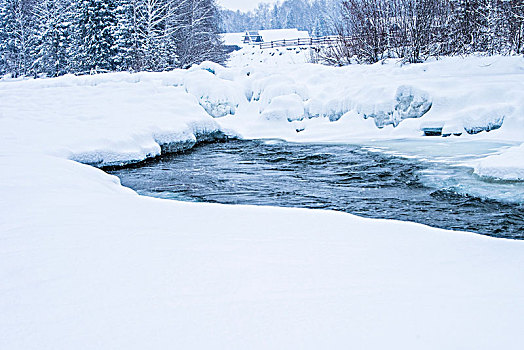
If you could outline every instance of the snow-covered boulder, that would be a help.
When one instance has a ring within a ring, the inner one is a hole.
[[[201,62],[203,63],[193,65],[192,67],[187,70],[189,71],[193,71],[204,70],[218,76],[226,70],[226,68],[219,64],[214,62],[208,61]]]
[[[289,94],[287,95],[279,96],[272,99],[268,106],[264,109],[261,115],[264,119],[269,120],[284,120],[293,121],[302,120],[304,117],[304,105],[302,99],[299,95],[295,94]]]
[[[411,118],[420,118],[429,111],[432,105],[431,99],[428,93],[415,87],[405,85],[398,87],[397,92],[395,97],[396,103],[394,110],[395,110],[396,120],[399,122],[404,119]]]
[[[205,69],[195,69],[187,72],[184,80],[184,84],[186,91],[194,96],[198,99],[199,103],[212,117],[217,118],[223,117],[229,114],[235,114],[239,104],[247,99],[242,92],[243,90],[242,86],[231,81],[222,79],[218,77],[209,70]]]
[[[490,107],[477,107],[473,109],[469,109],[464,112],[462,119],[465,130],[470,134],[477,134],[483,131],[490,132],[488,131],[499,129],[503,123],[506,115],[511,112],[511,108],[504,106],[494,107],[488,106]]]
[[[463,126],[462,123],[461,123],[454,121],[448,121],[450,122],[443,123],[442,130],[442,136],[446,137],[451,135],[458,136],[462,135],[465,131]]]
[[[324,116],[324,104],[321,99],[315,98],[309,100],[304,103],[305,113],[306,117],[311,119],[312,118],[316,118]]]
[[[428,112],[432,105],[431,99],[426,92],[412,86],[402,85],[397,88],[394,100],[390,103],[386,101],[372,105],[371,108],[365,108],[362,113],[365,118],[373,118],[377,127],[382,128],[387,125],[398,126],[404,119],[411,118],[419,118]]]
[[[268,105],[273,98],[280,96],[291,94],[296,94],[300,96],[304,102],[309,96],[308,88],[304,85],[296,83],[293,79],[280,76],[269,76],[259,79],[255,79],[251,85],[252,91],[252,99],[256,101],[260,101],[260,104],[264,107]]]

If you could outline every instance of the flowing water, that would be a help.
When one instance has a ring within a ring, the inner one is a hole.
[[[324,144],[295,144],[282,142],[252,141],[230,141],[232,142],[201,145],[185,153],[166,156],[134,166],[108,171],[121,178],[122,184],[133,189],[142,195],[188,201],[312,208],[343,211],[365,217],[393,219],[416,222],[447,229],[469,231],[492,236],[520,239],[524,239],[524,182],[493,181],[478,178],[469,167],[423,161],[375,151],[370,147]]]

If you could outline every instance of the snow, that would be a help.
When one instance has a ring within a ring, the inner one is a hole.
[[[404,67],[395,61],[371,66],[327,67],[308,64],[277,64],[278,59],[291,63],[292,50],[268,65],[243,61],[241,52],[236,53],[239,64],[226,68],[206,63],[186,71],[129,74],[123,73],[49,79],[0,80],[0,281],[0,349],[183,348],[385,348],[398,343],[405,349],[482,348],[522,349],[524,342],[521,328],[524,312],[524,242],[498,239],[468,233],[447,231],[405,222],[366,219],[331,211],[189,203],[143,197],[120,185],[119,179],[87,164],[99,166],[137,162],[166,152],[192,147],[197,141],[233,135],[247,137],[276,137],[290,141],[354,142],[409,137],[420,143],[412,154],[433,155],[446,149],[451,153],[469,153],[468,144],[484,139],[487,148],[499,145],[494,155],[481,160],[475,171],[481,175],[513,179],[522,176],[524,116],[523,58],[510,57],[447,59]],[[440,124],[446,130],[460,131],[473,124],[493,130],[444,138],[421,137],[422,123]],[[377,115],[392,115],[393,124],[376,127]],[[500,129],[492,128],[503,117]]]
[[[250,58],[249,51],[240,50],[231,59],[231,69],[244,65],[249,67],[250,75],[245,79],[250,81],[255,96],[264,94],[265,90],[279,92],[283,95],[308,89],[307,95],[302,96],[310,108],[309,115],[313,117],[324,117],[333,121],[339,120],[341,116],[351,111],[358,113],[362,118],[373,117],[378,128],[368,137],[417,137],[426,124],[437,124],[455,134],[480,133],[479,137],[487,137],[485,131],[492,131],[501,128],[497,132],[498,138],[522,141],[524,106],[522,102],[524,62],[521,57],[490,57],[448,58],[415,65],[403,65],[394,59],[370,66],[354,65],[340,68],[328,67],[310,64],[289,64],[286,57],[276,64],[258,63]],[[346,130],[334,125],[332,137],[344,142],[355,129]],[[255,136],[277,137],[283,133],[279,128],[273,134],[257,135],[257,128],[243,130],[246,135]],[[243,128],[247,125],[231,119],[231,123]],[[303,132],[297,140],[305,140],[307,134]],[[306,122],[306,131],[314,133],[318,131],[309,129]],[[290,52],[283,56],[293,58],[294,54]],[[265,57],[258,55],[251,55],[255,57]]]
[[[221,37],[225,45],[235,45],[239,46],[243,45],[243,40],[245,33],[246,32],[240,32],[238,33],[226,33],[220,34]]]
[[[284,47],[268,49],[261,49],[256,46],[252,47],[243,47],[242,50],[236,51],[231,54],[229,61],[229,65],[233,67],[242,67],[250,69],[255,65],[261,65],[266,66],[271,65],[278,66],[282,66],[282,64],[302,64],[306,63],[310,60],[311,54],[309,48],[305,46],[297,47]]]
[[[159,155],[162,148],[174,144],[184,147],[194,145],[199,135],[216,133],[221,127],[198,105],[198,100],[186,92],[184,88],[172,85],[180,80],[179,72],[161,74],[137,74],[117,73],[104,75],[77,77],[69,76],[53,79],[0,83],[2,126],[0,136],[6,152],[21,150],[51,154],[95,165],[115,165],[139,161]]]
[[[218,78],[211,72],[206,69],[202,70],[193,70],[188,72],[184,80],[184,84],[186,91],[194,96],[199,100],[199,104],[204,108],[209,115],[216,118],[223,117],[227,115],[234,115],[240,103],[246,100],[244,95],[233,82],[223,79]]]
[[[272,99],[268,106],[264,109],[262,113],[262,117],[268,120],[288,120],[286,121],[302,120],[304,117],[304,107],[302,99],[299,95],[293,93],[293,94],[278,96]]]
[[[300,31],[294,27],[289,29],[280,29],[260,30],[259,33],[263,38],[264,42],[268,42],[282,40],[302,39],[310,37],[308,31]]]
[[[524,181],[524,144],[517,147],[512,147],[503,151],[499,154],[486,157],[477,163],[475,167],[475,173],[481,176],[505,180],[519,180]]]
[[[353,347],[382,348],[392,343],[402,343],[404,348],[440,349],[458,347],[520,349],[524,343],[520,327],[524,310],[523,296],[524,246],[522,242],[496,239],[470,234],[433,229],[416,224],[364,219],[342,213],[309,210],[185,203],[141,197],[118,185],[118,180],[96,169],[60,158],[16,155],[0,157],[2,170],[0,193],[2,245],[0,275],[4,282],[0,288],[0,336],[2,348],[45,349],[137,348],[164,348],[176,345],[185,348],[340,348]]]

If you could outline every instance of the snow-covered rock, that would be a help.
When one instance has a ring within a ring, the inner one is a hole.
[[[228,80],[222,79],[216,76],[213,71],[205,69],[197,69],[187,72],[184,81],[184,86],[187,92],[191,94],[197,98],[200,104],[212,117],[217,118],[223,117],[230,114],[234,115],[240,103],[245,102],[245,97],[242,92],[238,90],[238,85]]]
[[[302,99],[299,95],[295,94],[290,94],[273,98],[267,107],[263,111],[261,114],[262,118],[269,120],[286,120],[290,122],[292,121],[301,120],[304,118],[304,107]]]
[[[476,107],[472,110],[468,110],[462,120],[463,121],[464,129],[470,134],[477,134],[483,131],[489,132],[490,131],[499,129],[503,124],[506,115],[511,115],[512,108],[504,105],[493,108],[492,106],[480,107]]]

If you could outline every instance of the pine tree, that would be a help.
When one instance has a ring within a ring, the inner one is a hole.
[[[70,37],[71,25],[71,14],[68,1],[63,0],[43,0],[34,7],[34,16],[36,28],[34,43],[34,60],[32,64],[33,71],[40,73],[44,73],[50,76],[58,76],[71,71],[70,67],[69,56],[71,45]]]
[[[84,72],[92,72],[111,71],[115,69],[115,62],[117,55],[115,48],[115,35],[117,24],[115,6],[113,0],[81,0],[77,9],[77,16],[76,20],[77,32],[77,49],[76,58],[78,62],[78,68]]]
[[[114,64],[116,69],[121,71],[132,70],[139,70],[141,66],[139,59],[139,42],[137,30],[137,12],[138,0],[120,0],[118,5],[115,10],[116,23],[116,28],[114,32],[115,48]]]
[[[32,19],[32,9],[33,3],[29,0],[0,0],[0,72],[3,74],[10,73],[16,77],[30,74],[33,59],[32,54],[33,49],[32,44],[34,29]]]

